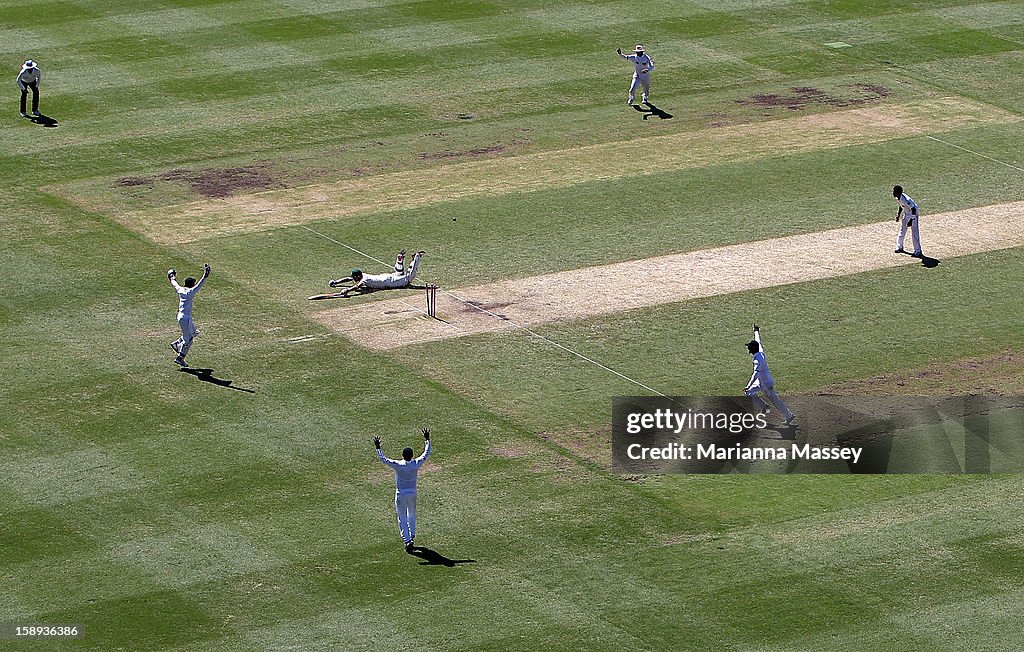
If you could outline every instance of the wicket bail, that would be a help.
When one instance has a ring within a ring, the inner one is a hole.
[[[436,318],[436,294],[438,286],[434,284],[427,284],[426,287],[427,314],[429,317]]]

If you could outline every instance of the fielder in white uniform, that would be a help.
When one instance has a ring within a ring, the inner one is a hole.
[[[39,83],[41,79],[41,72],[33,60],[27,60],[22,66],[20,71],[16,79],[16,83],[21,91],[20,108],[20,115],[23,117],[28,117],[26,103],[29,90],[32,92],[32,112],[34,116],[40,116],[39,107]]]
[[[416,529],[416,487],[418,470],[427,460],[431,451],[430,432],[428,428],[421,429],[425,442],[425,451],[418,457],[413,460],[413,448],[403,448],[403,460],[390,459],[384,455],[381,449],[381,437],[374,437],[374,443],[379,460],[395,471],[396,481],[395,507],[400,533],[407,552],[412,552]]]
[[[343,297],[347,296],[350,292],[364,288],[371,289],[395,289],[405,287],[412,283],[417,273],[421,259],[425,252],[420,250],[414,256],[412,262],[408,268],[404,268],[405,250],[401,250],[396,258],[395,271],[389,274],[364,274],[360,269],[353,269],[350,277],[339,279],[334,279],[329,282],[330,287],[337,287],[350,282],[355,284],[339,293]]]
[[[923,257],[919,231],[919,219],[920,215],[919,208],[915,201],[903,192],[902,186],[896,185],[893,189],[893,196],[897,201],[899,206],[896,218],[901,224],[894,253],[906,253],[903,247],[905,237],[908,227],[910,227],[914,246],[914,250],[911,255],[915,257]]]
[[[642,103],[647,103],[650,91],[650,73],[654,68],[654,63],[651,57],[645,51],[642,45],[636,44],[633,54],[624,54],[620,48],[616,50],[620,57],[632,62],[635,68],[628,96],[628,103],[631,107],[634,104],[635,94],[638,87],[643,87],[641,98]]]
[[[188,353],[195,337],[199,335],[199,329],[195,326],[192,316],[192,309],[195,296],[204,284],[211,271],[209,264],[204,264],[204,273],[198,282],[192,277],[187,277],[181,286],[177,283],[175,269],[170,269],[167,273],[168,280],[177,293],[179,298],[177,321],[181,329],[182,336],[170,344],[177,355],[175,362],[186,369],[189,365],[185,361],[185,357]]]
[[[774,388],[774,380],[768,367],[760,336],[758,324],[754,324],[753,329],[754,339],[747,344],[748,351],[752,354],[753,362],[753,373],[744,391],[747,396],[752,397],[756,409],[765,413],[769,412],[772,405],[778,408],[782,413],[785,419],[785,425],[790,425],[795,417],[783,400],[779,397]]]

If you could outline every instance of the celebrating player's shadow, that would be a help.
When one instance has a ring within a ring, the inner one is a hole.
[[[646,102],[641,105],[634,104],[632,105],[635,110],[643,114],[643,119],[646,120],[653,116],[663,120],[673,118],[673,115],[662,110],[649,102]]]
[[[31,122],[48,128],[54,128],[58,126],[58,121],[51,117],[44,115],[40,114],[40,115],[31,117]]]
[[[254,389],[245,388],[234,386],[232,380],[218,378],[213,375],[215,369],[209,368],[197,368],[189,367],[187,368],[181,368],[180,371],[196,377],[198,380],[234,390],[249,393],[255,393]]]
[[[424,559],[419,565],[440,565],[448,567],[454,567],[459,564],[476,563],[475,559],[461,559],[459,560],[451,559],[436,551],[426,547],[413,545],[408,550],[408,554]]]

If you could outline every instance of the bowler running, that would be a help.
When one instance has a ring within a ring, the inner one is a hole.
[[[747,349],[752,354],[753,368],[753,373],[744,390],[746,395],[753,398],[753,402],[756,409],[766,414],[770,413],[772,404],[781,411],[785,419],[785,425],[789,426],[793,421],[795,417],[783,400],[779,397],[774,388],[774,380],[768,367],[760,336],[759,325],[753,324],[753,340],[747,343]]]

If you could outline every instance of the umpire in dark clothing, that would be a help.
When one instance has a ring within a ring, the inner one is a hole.
[[[32,106],[32,112],[34,116],[40,116],[39,107],[39,83],[41,76],[40,70],[33,60],[27,60],[23,65],[16,81],[21,91],[20,112],[22,117],[28,117],[26,106],[28,91],[31,89],[33,95]]]

